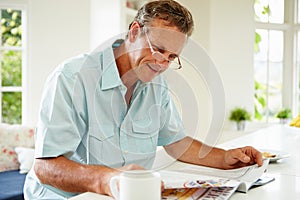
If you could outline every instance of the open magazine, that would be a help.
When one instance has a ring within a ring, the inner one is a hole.
[[[275,179],[267,176],[264,172],[266,171],[269,161],[268,159],[265,159],[262,166],[253,165],[236,169],[228,170],[223,170],[214,168],[192,165],[176,170],[164,170],[160,171],[161,176],[165,186],[165,189],[162,194],[162,199],[170,200],[181,199],[179,200],[192,199],[218,199],[223,200],[227,199],[236,191],[242,192],[246,193],[252,186],[262,185]]]

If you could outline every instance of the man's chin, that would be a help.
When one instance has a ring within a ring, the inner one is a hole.
[[[140,76],[139,75],[139,80],[144,83],[150,82],[161,73],[151,74],[150,73],[146,75],[144,74]]]
[[[145,65],[139,69],[141,69],[141,70],[137,72],[138,78],[141,82],[145,83],[150,82],[158,75],[159,75],[159,72],[157,72],[153,70],[149,67],[146,65]]]
[[[142,77],[144,78],[140,78],[139,80],[144,83],[148,83],[152,81],[154,77],[150,78],[148,78]]]

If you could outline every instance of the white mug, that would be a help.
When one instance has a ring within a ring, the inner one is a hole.
[[[113,195],[115,199],[120,200],[161,200],[161,180],[159,172],[154,172],[146,170],[133,170],[131,171],[123,171],[120,175],[112,177],[110,181],[110,188]],[[118,185],[118,181],[119,183],[119,188]]]

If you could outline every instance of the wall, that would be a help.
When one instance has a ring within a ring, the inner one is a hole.
[[[115,35],[120,34],[124,25],[122,15],[124,15],[124,11],[125,1],[123,0],[115,0],[111,3],[107,3],[107,0],[90,0],[91,4],[90,9],[91,7],[90,14],[89,12],[91,22],[90,33],[90,45],[91,51],[98,47],[98,45]]]
[[[254,2],[253,0],[228,0],[224,1],[214,0],[209,1],[211,5],[210,14],[210,47],[209,52],[216,64],[223,79],[226,97],[226,105],[227,116],[232,108],[238,106],[244,107],[253,113],[254,87],[253,55],[253,47],[255,31],[254,24],[254,12],[253,8]],[[230,129],[232,125],[227,119],[225,124],[225,128]]]
[[[196,41],[201,45],[202,45],[204,49],[209,50],[210,36],[210,0],[178,0],[178,2],[179,2],[187,8],[189,9],[193,16],[193,18],[195,22],[195,26],[193,34],[191,38]]]
[[[28,7],[28,47],[29,53],[27,77],[28,79],[28,95],[27,99],[28,105],[28,112],[26,115],[26,124],[35,125],[37,122],[39,105],[44,83],[49,74],[60,62],[69,57],[74,56],[89,49],[89,39],[90,21],[89,10],[90,8],[89,1],[83,0],[76,0],[75,4],[73,0],[30,0]]]

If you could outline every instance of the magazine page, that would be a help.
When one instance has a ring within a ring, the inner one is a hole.
[[[177,170],[167,171],[162,171],[160,172],[166,188],[179,188],[214,187],[237,187],[237,190],[243,192],[247,192],[250,187],[259,179],[266,170],[269,162],[267,158],[259,168],[256,164],[250,166],[229,170],[224,170],[213,168],[194,165],[190,165],[186,167]]]
[[[164,170],[159,172],[164,183],[165,190],[162,193],[162,199],[167,200],[184,200],[205,199],[226,200],[230,198],[230,197],[240,185],[240,182],[237,180],[232,180],[224,178],[207,176],[203,175],[187,173],[176,171],[170,171]]]
[[[180,171],[187,173],[196,174],[204,174],[209,176],[213,176],[231,179],[232,180],[237,180],[243,183],[236,189],[241,192],[247,192],[252,185],[262,176],[267,169],[267,167],[269,163],[269,159],[264,159],[263,161],[263,165],[259,168],[257,164],[235,169],[227,170],[218,169],[214,168],[200,166],[192,165],[186,167],[179,170]]]
[[[164,188],[166,189],[181,188],[200,188],[221,187],[233,187],[237,188],[240,184],[241,182],[237,180],[219,177],[206,176],[206,175],[190,173],[179,171],[171,171],[163,170],[159,172],[164,183]]]
[[[219,200],[226,200],[230,198],[234,192],[235,192],[236,188],[230,187],[214,187],[212,188],[185,188],[167,189],[162,192],[162,199],[165,200],[192,200],[199,199],[206,200],[210,199]]]

